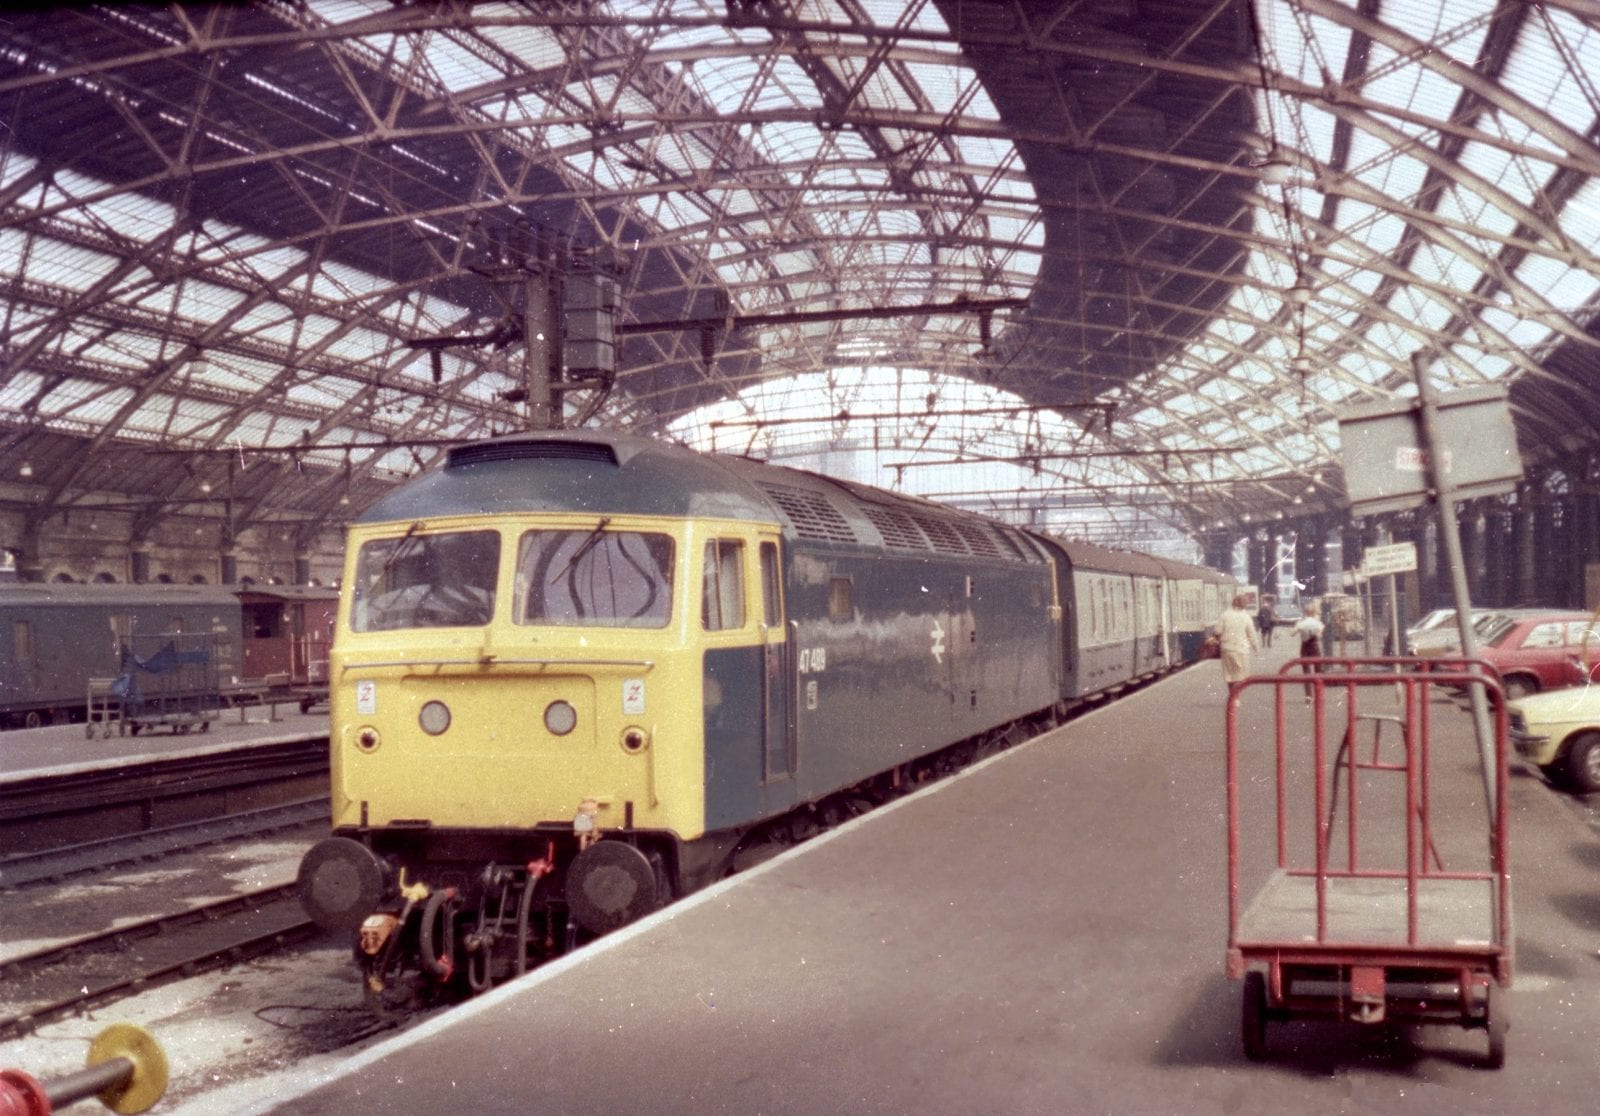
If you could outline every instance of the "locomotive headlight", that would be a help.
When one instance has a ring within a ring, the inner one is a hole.
[[[442,702],[433,699],[422,706],[419,716],[419,726],[428,734],[437,736],[445,732],[451,725],[451,714],[449,708]]]
[[[548,705],[544,713],[544,724],[553,735],[564,736],[573,731],[577,723],[577,712],[571,704],[563,700],[557,700]]]

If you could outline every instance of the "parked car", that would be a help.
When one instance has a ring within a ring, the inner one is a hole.
[[[1479,657],[1499,671],[1507,696],[1514,700],[1542,690],[1559,689],[1600,675],[1600,631],[1592,630],[1590,614],[1578,611],[1544,612],[1511,617],[1509,623],[1494,628],[1479,647]],[[1588,661],[1587,666],[1579,664],[1585,657]]]
[[[1456,610],[1452,608],[1439,608],[1431,611],[1415,623],[1409,626],[1406,631],[1408,641],[1423,632],[1432,631],[1454,621]]]
[[[1555,786],[1582,793],[1600,792],[1600,687],[1582,686],[1535,694],[1511,702],[1509,706],[1510,736],[1515,750],[1523,759],[1539,768]]]
[[[1451,619],[1413,637],[1408,635],[1408,654],[1415,656],[1430,658],[1459,656],[1461,646],[1458,627],[1451,609]],[[1475,637],[1480,647],[1489,639],[1498,634],[1515,614],[1535,615],[1544,610],[1474,609],[1472,614]]]
[[[1304,615],[1302,607],[1298,601],[1281,601],[1275,607],[1275,625],[1280,626],[1291,626],[1299,621]]]

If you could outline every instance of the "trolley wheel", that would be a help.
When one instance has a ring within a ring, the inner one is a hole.
[[[1509,997],[1503,993],[1497,993],[1492,983],[1485,987],[1484,1005],[1485,1019],[1488,1040],[1485,1067],[1496,1070],[1502,1069],[1505,1063],[1506,1035],[1510,1028]]]
[[[1258,970],[1246,973],[1243,986],[1242,1009],[1242,1038],[1244,1051],[1249,1060],[1258,1061],[1266,1058],[1267,988],[1265,975]]]
[[[95,736],[95,727],[92,722],[85,725],[85,735],[87,740],[93,740]]]
[[[42,713],[37,710],[30,710],[24,716],[23,722],[26,729],[33,729],[41,727],[44,723]]]

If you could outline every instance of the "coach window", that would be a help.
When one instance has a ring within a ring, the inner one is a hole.
[[[769,542],[761,542],[759,549],[759,554],[764,612],[763,621],[769,626],[777,627],[783,623],[778,552],[776,544]]]
[[[743,628],[745,620],[743,563],[744,545],[739,540],[713,539],[706,543],[703,579],[702,616],[704,629],[710,631]]]

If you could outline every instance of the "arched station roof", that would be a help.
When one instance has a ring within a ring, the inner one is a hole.
[[[1121,524],[1131,510],[1180,530],[1341,505],[1336,415],[1347,406],[1413,393],[1412,352],[1427,351],[1440,388],[1509,383],[1525,459],[1552,460],[1594,444],[1600,225],[1600,8],[1591,1],[1368,0],[662,0],[476,4],[266,0],[247,4],[85,4],[9,11],[0,35],[0,503],[36,527],[61,510],[123,503],[153,518],[177,508],[309,531],[366,504],[452,443],[521,426],[528,277],[554,270],[614,274],[621,286],[617,372],[568,395],[575,417],[643,432],[715,440],[778,458],[843,446],[895,446],[894,474],[857,478],[914,487],[915,465],[951,465],[987,500],[1062,492]]]

